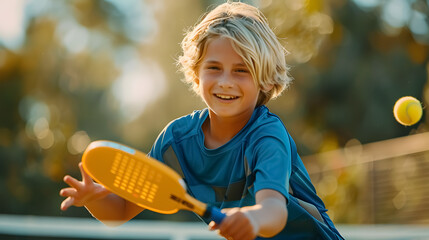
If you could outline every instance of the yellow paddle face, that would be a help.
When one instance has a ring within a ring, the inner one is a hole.
[[[180,176],[176,172],[160,162],[147,156],[141,152],[113,142],[107,141],[97,141],[90,144],[83,154],[82,160],[85,171],[95,180],[112,192],[144,208],[157,212],[167,214],[176,213],[179,209],[188,208],[182,199],[187,199],[187,193],[181,183],[183,181]]]

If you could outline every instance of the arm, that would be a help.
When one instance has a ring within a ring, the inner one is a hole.
[[[76,206],[80,207],[85,206],[90,213],[96,218],[105,224],[111,226],[119,225],[131,219],[144,209],[110,192],[101,185],[94,182],[88,174],[84,170],[80,162],[79,166],[82,177],[82,182],[70,176],[65,176],[64,181],[71,187],[60,190],[60,195],[67,198],[61,203],[61,210],[65,211],[71,206]]]
[[[259,236],[266,237],[271,237],[275,235],[281,231],[285,227],[287,220],[288,212],[286,206],[286,200],[284,196],[278,192],[274,190],[268,189],[264,189],[256,192],[256,205],[251,207],[247,207],[250,218],[254,219],[259,227]]]
[[[228,239],[230,238],[235,239],[253,239],[257,236],[268,237],[272,237],[281,231],[286,224],[288,214],[286,206],[286,200],[282,194],[274,190],[268,189],[262,189],[256,193],[256,205],[240,208],[235,208],[227,210],[227,216],[220,225],[216,225],[214,222],[210,223],[210,227],[212,230],[219,229],[219,234]]]

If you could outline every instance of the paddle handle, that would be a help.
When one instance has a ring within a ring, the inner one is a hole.
[[[221,212],[219,208],[212,206],[208,206],[206,210],[207,217],[214,221],[215,223],[220,224],[226,216],[225,214]]]

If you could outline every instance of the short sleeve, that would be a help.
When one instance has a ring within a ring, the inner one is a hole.
[[[167,134],[170,132],[170,125],[169,123],[158,136],[153,145],[151,149],[148,154],[148,156],[156,159],[162,162],[164,162],[163,157],[163,151],[165,146],[168,145],[171,140],[171,134]]]
[[[276,137],[264,137],[258,141],[254,148],[253,153],[254,168],[253,171],[255,177],[254,182],[254,193],[263,189],[271,189],[277,191],[289,199],[289,195],[288,191],[292,165],[291,161],[292,161],[290,144],[288,138],[281,139]]]

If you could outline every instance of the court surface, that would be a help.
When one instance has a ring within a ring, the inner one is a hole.
[[[27,239],[115,239],[119,240],[124,239],[158,239],[181,240],[209,240],[222,239],[214,233],[207,230],[207,226],[203,223],[195,222],[180,222],[158,221],[133,220],[119,227],[111,228],[105,226],[96,220],[89,218],[44,217],[40,216],[10,215],[0,215],[0,239],[21,239],[21,237]],[[348,240],[385,240],[425,240],[429,239],[429,226],[411,225],[336,225],[343,236]]]

